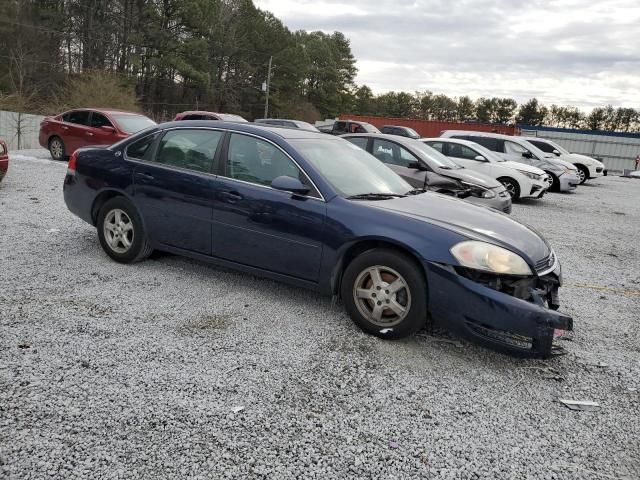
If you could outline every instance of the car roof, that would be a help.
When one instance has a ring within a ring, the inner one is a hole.
[[[94,108],[88,107],[83,107],[81,108],[73,108],[61,113],[63,114],[74,111],[93,111],[104,114],[109,115],[117,114],[121,115],[123,114],[127,115],[140,116],[147,116],[142,113],[126,111],[122,110],[112,109]]]
[[[477,136],[496,138],[505,140],[507,139],[522,138],[524,137],[506,135],[497,133],[480,131],[466,130],[444,130],[449,134],[455,134]],[[442,137],[445,138],[450,138],[448,137]]]
[[[341,138],[357,137],[374,138],[379,138],[397,143],[399,143],[410,147],[415,141],[421,141],[417,139],[389,134],[379,133],[351,133],[349,134],[341,135]]]
[[[424,138],[420,138],[419,141],[431,141],[435,142],[438,141],[442,142],[455,143],[471,147],[479,146],[477,143],[469,140],[455,138],[445,137],[426,137]]]
[[[176,127],[182,128],[191,127],[217,127],[244,133],[249,133],[262,134],[267,133],[285,139],[302,139],[306,138],[335,139],[339,138],[322,133],[308,130],[284,128],[280,126],[275,126],[264,124],[230,122],[215,120],[188,120],[184,121],[172,121],[159,124],[157,128],[164,129]]]
[[[401,128],[403,129],[412,128],[410,127],[398,125],[383,125],[382,128],[388,127],[391,128]]]
[[[176,115],[190,115],[194,114],[203,115],[219,115],[219,112],[207,111],[182,111],[184,112],[180,112]]]

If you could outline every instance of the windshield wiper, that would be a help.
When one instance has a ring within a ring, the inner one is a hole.
[[[415,188],[405,193],[405,195],[417,195],[425,193],[428,191],[426,188]]]
[[[449,166],[440,166],[439,168],[446,170],[450,170],[453,168]]]
[[[388,193],[366,193],[362,194],[352,195],[345,198],[352,200],[383,200],[387,199],[396,198],[406,197],[406,194]]]

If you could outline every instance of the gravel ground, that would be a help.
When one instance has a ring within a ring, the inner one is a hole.
[[[46,152],[22,152],[12,157],[9,173],[0,186],[0,477],[41,479],[154,478],[245,478],[610,479],[640,478],[640,272],[640,181],[611,177],[592,181],[572,194],[550,194],[543,199],[515,205],[513,216],[538,228],[554,246],[564,266],[566,285],[561,292],[563,310],[575,317],[576,332],[570,340],[560,341],[569,354],[547,361],[515,359],[445,336],[420,335],[401,341],[385,341],[360,333],[340,307],[307,291],[163,254],[135,266],[116,265],[101,251],[93,228],[68,213],[60,194],[66,165],[46,160]],[[598,411],[572,411],[557,401],[561,398],[592,400],[602,405]]]

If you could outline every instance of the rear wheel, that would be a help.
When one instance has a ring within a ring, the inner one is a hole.
[[[65,149],[64,142],[58,137],[52,137],[49,141],[49,150],[52,158],[57,161],[64,160],[65,156]]]
[[[519,200],[520,196],[520,188],[518,184],[514,179],[508,177],[504,177],[498,179],[503,185],[511,197],[513,202]]]
[[[344,305],[351,318],[363,331],[382,338],[401,338],[413,334],[425,324],[427,316],[427,288],[423,273],[413,260],[406,255],[390,249],[378,248],[365,252],[354,259],[345,270],[342,281],[341,292]]]
[[[583,184],[589,177],[589,172],[587,168],[585,166],[581,165],[576,165],[578,171],[577,173],[580,180],[580,184]]]
[[[116,197],[107,201],[100,210],[97,221],[97,227],[99,240],[104,251],[114,260],[121,263],[133,263],[147,258],[152,251],[144,230],[141,220],[135,209],[125,197]]]

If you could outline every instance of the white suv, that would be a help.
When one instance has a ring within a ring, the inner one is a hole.
[[[537,147],[521,137],[517,137],[486,132],[479,132],[463,130],[447,130],[441,133],[441,137],[462,139],[477,143],[494,152],[504,159],[534,166],[543,170],[549,175],[551,181],[549,191],[559,191],[564,192],[576,189],[580,182],[577,168],[570,162],[557,158],[550,158]]]
[[[501,158],[493,152],[474,142],[451,138],[423,138],[421,141],[442,153],[460,165],[471,170],[476,171],[497,180],[503,184],[514,202],[522,198],[541,198],[549,187],[548,176],[544,171],[536,167],[522,163],[508,161]]]
[[[573,164],[577,167],[580,180],[580,184],[584,183],[587,179],[596,178],[605,175],[605,167],[603,163],[591,157],[584,155],[570,152],[551,140],[537,137],[523,137],[522,138],[534,145],[547,154],[554,155]]]

